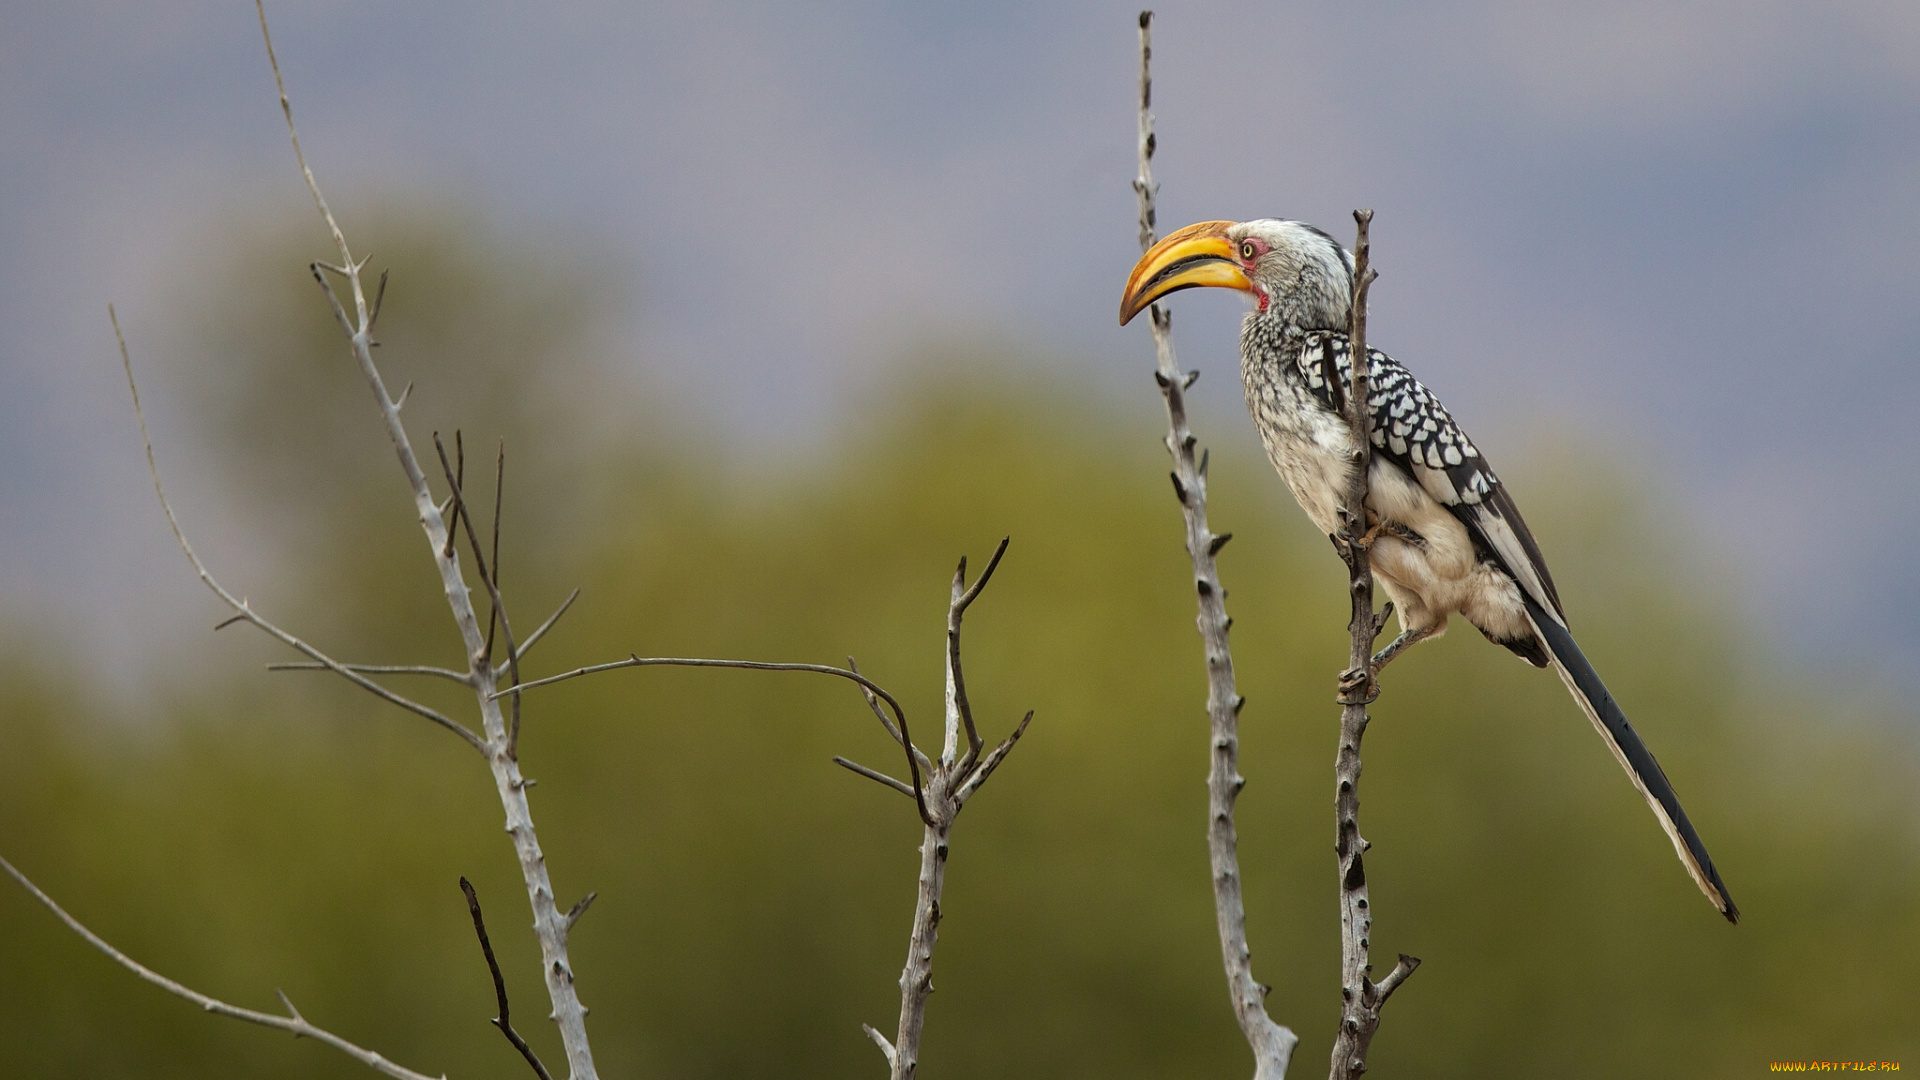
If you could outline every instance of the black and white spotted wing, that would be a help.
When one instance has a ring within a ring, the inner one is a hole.
[[[1430,392],[1396,361],[1377,350],[1369,349],[1370,440],[1375,452],[1394,462],[1464,523],[1488,556],[1495,558],[1536,602],[1565,620],[1557,592],[1539,548],[1509,494],[1474,445]],[[1345,334],[1322,331],[1306,335],[1297,362],[1306,387],[1332,410],[1343,411],[1352,374],[1350,342]]]

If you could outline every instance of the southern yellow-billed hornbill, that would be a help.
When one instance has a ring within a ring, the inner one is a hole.
[[[1442,634],[1456,611],[1486,636],[1534,665],[1553,666],[1646,800],[1696,884],[1727,919],[1737,922],[1738,912],[1662,770],[1573,640],[1543,556],[1503,484],[1434,396],[1393,359],[1369,348],[1371,461],[1367,513],[1369,564],[1397,610],[1403,632],[1373,659],[1377,669],[1411,644]],[[1269,220],[1203,222],[1169,235],[1140,259],[1128,281],[1119,316],[1123,325],[1161,296],[1189,287],[1226,287],[1251,293],[1256,306],[1245,318],[1241,336],[1242,374],[1247,401],[1271,461],[1318,529],[1329,535],[1339,532],[1341,504],[1350,473],[1351,432],[1343,414],[1352,371],[1348,329],[1353,265],[1349,253],[1324,232],[1302,222]]]

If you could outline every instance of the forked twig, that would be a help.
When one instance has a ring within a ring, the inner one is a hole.
[[[977,731],[966,691],[961,662],[961,624],[964,613],[988,583],[1006,551],[1010,541],[1010,536],[1001,540],[984,571],[970,588],[965,583],[966,558],[961,558],[953,579],[947,624],[947,657],[949,697],[968,740],[968,749],[960,761],[963,774],[977,761],[983,742]],[[949,718],[949,732],[942,759],[952,760],[956,752],[957,735]]]
[[[398,1080],[429,1080],[433,1078],[398,1065],[379,1054],[350,1042],[305,1020],[282,992],[280,996],[290,1015],[284,1017],[232,1005],[196,991],[137,962],[102,939],[65,910],[4,858],[0,858],[0,868],[86,942],[141,979],[214,1014],[287,1032],[297,1037],[311,1038],[341,1051],[370,1068]]]
[[[914,1080],[927,1005],[932,989],[932,965],[942,914],[941,902],[952,827],[964,805],[992,775],[1027,729],[1034,713],[1028,712],[1014,731],[982,759],[978,753],[984,745],[974,724],[961,670],[960,629],[962,615],[987,585],[1007,548],[1010,538],[1003,538],[980,577],[968,588],[965,582],[966,559],[961,559],[952,583],[947,621],[946,722],[942,755],[928,768],[933,816],[925,821],[915,911],[906,962],[900,975],[901,1003],[896,1038],[890,1043],[869,1026],[863,1028],[888,1061],[891,1080]],[[969,744],[965,754],[958,754],[958,735],[964,727]]]
[[[497,997],[498,1016],[491,1021],[523,1056],[541,1080],[552,1080],[549,1072],[533,1050],[510,1024],[508,996],[503,977],[491,946],[485,926],[481,907],[474,888],[466,877],[462,876],[459,883],[467,901],[474,927],[490,971]]]

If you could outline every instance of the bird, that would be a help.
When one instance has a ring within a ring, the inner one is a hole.
[[[1479,450],[1432,393],[1396,360],[1369,347],[1368,427],[1371,450],[1363,543],[1373,573],[1396,610],[1402,632],[1370,661],[1374,674],[1416,642],[1440,636],[1456,612],[1485,636],[1536,667],[1553,667],[1652,810],[1692,880],[1728,921],[1738,923],[1737,908],[1665,774],[1573,638],[1546,560],[1512,498]],[[1132,269],[1120,306],[1121,325],[1172,292],[1199,287],[1238,289],[1253,298],[1240,335],[1241,371],[1247,404],[1273,466],[1318,530],[1339,537],[1355,448],[1345,412],[1354,362],[1348,334],[1355,270],[1352,255],[1329,234],[1303,221],[1261,219],[1242,222],[1206,221],[1178,230],[1151,247]]]

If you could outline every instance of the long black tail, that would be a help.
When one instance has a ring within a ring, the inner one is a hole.
[[[1654,812],[1684,866],[1703,893],[1728,920],[1737,924],[1739,913],[1703,845],[1657,761],[1634,730],[1566,628],[1528,596],[1526,603],[1534,628],[1552,656],[1553,666]]]

